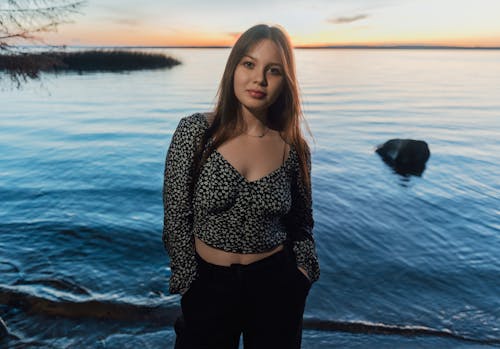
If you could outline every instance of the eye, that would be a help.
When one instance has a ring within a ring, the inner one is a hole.
[[[241,64],[244,64],[242,65],[249,68],[253,66],[253,63],[249,61],[245,61]]]
[[[281,75],[281,70],[278,68],[270,68],[269,71],[274,75]]]

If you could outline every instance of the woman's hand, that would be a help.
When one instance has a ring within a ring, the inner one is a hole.
[[[189,287],[188,287],[186,288],[185,288],[181,290],[179,291],[181,292],[179,292],[181,296],[185,296],[184,295],[189,289]]]
[[[304,268],[299,266],[298,269],[309,279],[310,283],[311,281],[310,277],[309,277],[307,272]]]

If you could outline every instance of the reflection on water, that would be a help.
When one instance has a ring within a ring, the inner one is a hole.
[[[312,130],[315,236],[323,274],[312,288],[305,308],[304,348],[340,347],[347,348],[416,347],[419,342],[431,347],[448,348],[498,344],[500,305],[498,214],[500,146],[498,141],[500,101],[499,52],[431,50],[296,50],[305,113]],[[164,160],[172,132],[182,116],[211,108],[229,49],[159,49],[178,58],[184,63],[170,70],[122,73],[44,75],[44,88],[37,82],[28,83],[22,91],[3,91],[0,115],[0,312],[11,336],[2,343],[28,343],[33,347],[165,347],[174,342],[172,325],[179,310],[179,296],[168,294],[169,263],[160,238],[163,220],[161,193]],[[421,177],[396,175],[374,151],[374,147],[394,137],[426,140],[432,154]],[[405,337],[407,329],[417,329],[417,337]],[[390,332],[391,336],[375,336],[382,331]]]

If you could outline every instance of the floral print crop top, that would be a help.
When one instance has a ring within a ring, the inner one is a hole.
[[[162,239],[170,261],[171,273],[169,283],[169,294],[184,293],[198,276],[197,261],[195,257],[194,235],[211,246],[228,252],[243,253],[259,253],[271,250],[286,240],[291,241],[298,265],[306,270],[312,282],[319,280],[320,269],[313,236],[313,221],[312,199],[306,199],[305,191],[301,184],[298,157],[292,144],[288,157],[281,166],[267,175],[257,180],[249,181],[244,177],[215,149],[209,156],[200,171],[199,178],[194,189],[193,197],[189,197],[189,186],[192,180],[190,172],[196,148],[209,125],[206,115],[201,112],[181,118],[172,136],[165,160],[163,191],[164,221]],[[307,164],[310,175],[311,162],[309,153]]]

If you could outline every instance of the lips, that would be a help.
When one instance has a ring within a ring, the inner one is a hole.
[[[262,98],[266,96],[266,93],[262,92],[263,91],[253,90],[248,90],[249,94],[253,97],[258,98]]]

